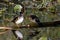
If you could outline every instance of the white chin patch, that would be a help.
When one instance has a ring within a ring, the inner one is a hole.
[[[22,6],[20,4],[20,9],[22,9]]]
[[[23,34],[21,32],[17,31],[15,31],[16,35],[20,38],[22,39],[23,38]]]
[[[23,22],[24,18],[22,17],[20,17],[16,22],[16,24],[19,24]]]

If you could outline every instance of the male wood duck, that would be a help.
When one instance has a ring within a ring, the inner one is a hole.
[[[12,21],[14,23],[18,25],[19,24],[23,22],[24,18],[22,13],[20,11],[20,15],[19,16],[14,18]]]
[[[17,39],[18,40],[23,40],[23,35],[20,31],[16,30],[12,30],[13,33]]]
[[[24,5],[20,4],[20,5],[17,4],[14,8],[14,9],[16,12],[16,14],[20,13],[19,14],[16,18],[15,16],[14,18],[11,22],[15,23],[18,27],[18,24],[22,23],[24,19]],[[20,10],[17,10],[18,9]]]

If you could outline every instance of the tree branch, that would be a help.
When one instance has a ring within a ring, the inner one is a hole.
[[[11,29],[13,28],[7,27],[0,27],[0,29]]]

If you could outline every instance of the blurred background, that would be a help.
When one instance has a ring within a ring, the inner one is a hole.
[[[24,21],[21,25],[25,25],[31,23],[27,17],[28,15],[33,14],[38,16],[41,22],[48,22],[59,21],[60,19],[60,0],[0,0],[0,26],[11,26],[12,24],[12,22],[9,22],[4,19],[12,20],[14,17],[19,15],[20,14],[15,15],[17,14],[13,12],[15,11],[12,10],[14,10],[14,6],[18,4],[19,4],[19,2],[23,4],[25,8],[25,11],[24,16],[25,20]],[[20,33],[21,31],[24,36],[24,39],[22,40],[42,40],[39,38],[44,37],[48,39],[45,40],[60,40],[60,26],[56,26],[58,27],[50,27],[36,28],[24,28],[20,29]],[[0,40],[17,40],[11,31],[11,30],[5,33],[0,35]],[[34,31],[32,30],[39,31],[39,32],[36,36],[32,37],[28,36],[30,35],[30,31]],[[13,26],[12,28],[14,28]],[[33,26],[33,23],[32,24]],[[43,39],[44,39],[45,38],[43,38]]]

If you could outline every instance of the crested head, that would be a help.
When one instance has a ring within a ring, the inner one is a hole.
[[[23,8],[22,5],[17,5],[19,4],[15,5],[14,10],[14,12],[19,11],[17,12],[21,12],[22,8]]]
[[[33,15],[28,16],[32,19],[37,19],[38,17],[37,16],[32,14]]]
[[[40,26],[42,25],[42,24],[37,16],[32,14],[32,15],[29,16],[30,21],[35,23]]]

